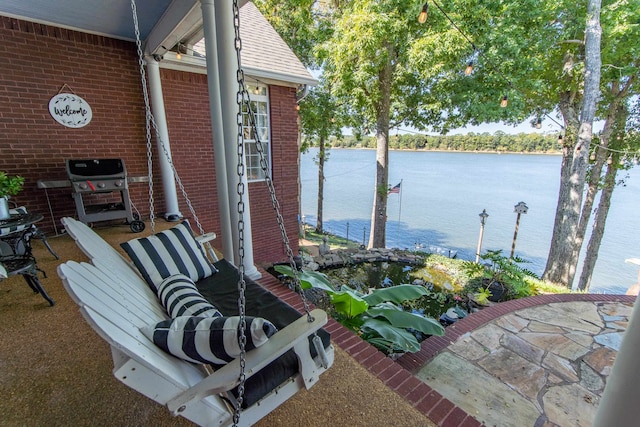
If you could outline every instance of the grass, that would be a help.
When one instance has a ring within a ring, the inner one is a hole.
[[[338,236],[332,234],[322,233],[317,233],[314,227],[309,226],[305,225],[305,233],[304,238],[309,241],[313,243],[318,245],[322,244],[325,237],[327,238],[327,242],[332,250],[337,249],[354,249],[360,247],[360,243]]]

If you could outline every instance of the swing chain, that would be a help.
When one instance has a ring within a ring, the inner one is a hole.
[[[304,309],[310,323],[315,320],[311,315],[311,310],[305,293],[300,284],[293,252],[285,227],[280,205],[276,195],[275,187],[268,166],[264,146],[258,133],[249,93],[243,80],[242,85],[243,92],[242,96],[247,99],[246,105],[250,126],[254,133],[256,142],[256,150],[259,155],[259,161],[261,168],[265,175],[265,180],[270,196],[272,207],[275,212],[278,225],[280,230],[282,242],[285,246],[288,261],[293,272],[296,291],[300,294]]]
[[[147,150],[147,163],[149,186],[150,219],[151,233],[155,235],[155,220],[153,189],[152,160],[151,135],[151,124],[153,117],[151,112],[147,84],[146,73],[144,65],[144,59],[137,15],[137,9],[135,0],[131,0],[131,5],[135,32],[138,57],[138,61],[142,83],[142,87],[145,104],[145,120],[146,128]]]
[[[237,77],[238,86],[236,102],[238,107],[237,114],[237,153],[238,157],[237,170],[238,179],[237,192],[239,198],[237,203],[238,223],[238,266],[239,276],[238,287],[239,295],[238,304],[240,321],[238,339],[240,354],[239,358],[240,364],[238,395],[233,417],[234,427],[239,423],[241,408],[244,398],[246,376],[245,372],[246,366],[246,341],[245,330],[246,326],[245,303],[245,292],[246,288],[244,258],[245,260],[244,243],[244,232],[245,226],[244,217],[245,207],[244,203],[245,185],[242,179],[245,173],[244,156],[244,138],[242,130],[243,125],[242,106],[243,101],[241,95],[244,84],[244,73],[241,64],[241,54],[242,44],[240,34],[240,24],[238,0],[233,0],[233,21],[235,36],[234,40],[237,64]]]

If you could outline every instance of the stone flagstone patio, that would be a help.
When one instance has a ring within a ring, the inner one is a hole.
[[[632,304],[627,302],[605,302],[577,301],[550,304],[523,309],[505,315],[475,330],[465,333],[429,362],[415,371],[415,375],[463,410],[488,426],[589,426],[594,418],[600,396],[603,391],[632,309]]]

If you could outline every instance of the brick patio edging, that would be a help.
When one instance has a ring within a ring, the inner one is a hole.
[[[392,390],[441,427],[481,427],[483,424],[414,376],[414,372],[463,335],[476,329],[493,320],[512,312],[540,305],[561,302],[620,302],[634,304],[636,296],[600,294],[551,294],[534,296],[500,303],[472,314],[445,328],[445,335],[441,337],[433,336],[423,341],[419,352],[405,354],[395,362],[336,321],[330,317],[325,329],[331,334],[331,340]],[[273,276],[262,270],[263,277],[258,282],[264,287],[300,312],[304,312],[304,307],[299,295],[285,286]]]

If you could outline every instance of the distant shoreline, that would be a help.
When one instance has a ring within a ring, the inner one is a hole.
[[[484,151],[476,150],[449,150],[427,149],[409,149],[389,148],[389,151],[414,152],[431,152],[454,153],[463,153],[486,154],[511,154],[534,155],[546,155],[559,156],[563,153],[559,151],[545,152],[530,152],[508,151],[494,151],[482,150]],[[376,150],[375,148],[365,147],[330,147],[331,150],[343,149],[346,150]],[[310,148],[318,148],[318,146],[310,146]]]

